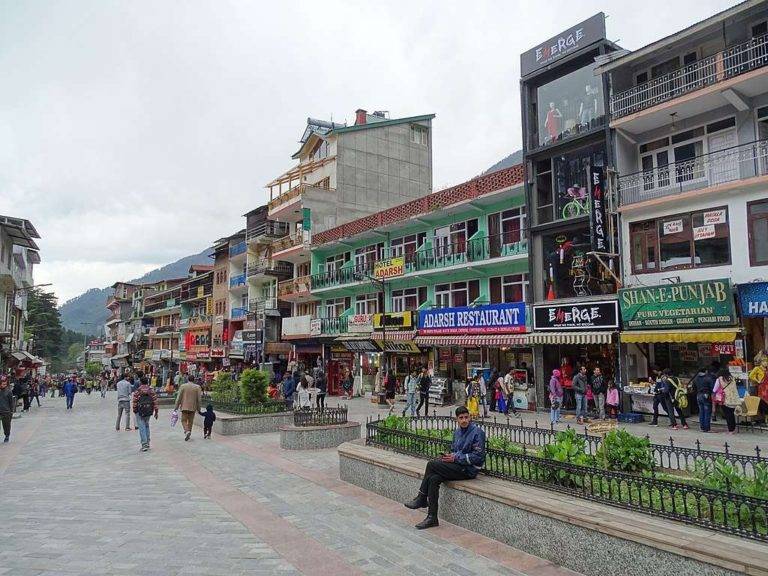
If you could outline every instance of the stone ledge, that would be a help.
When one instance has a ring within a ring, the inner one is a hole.
[[[360,439],[361,425],[357,422],[349,422],[339,425],[313,426],[306,427],[290,425],[280,426],[280,447],[288,450],[307,450],[333,448],[350,441]]]
[[[292,421],[293,417],[293,412],[281,412],[269,414],[248,414],[244,415],[221,412],[217,412],[213,430],[215,433],[223,435],[232,435],[262,433],[273,433],[279,431],[280,426],[285,425]],[[203,423],[203,417],[198,414],[195,418],[194,425],[202,427]]]
[[[768,576],[768,547],[763,544],[663,519],[517,483],[482,476],[474,481],[446,482],[441,493],[441,516],[448,521],[519,548],[585,574],[601,575],[616,574],[616,563],[607,571],[601,569],[600,550],[581,545],[589,541],[611,549],[610,557],[631,559],[635,566],[624,565],[619,573],[644,575],[655,574],[744,574]],[[367,446],[360,440],[340,445],[339,450],[342,479],[392,498],[405,500],[412,497],[424,470],[425,460]],[[480,510],[498,509],[498,513],[513,516],[525,534],[508,529],[509,519],[483,517],[471,518],[472,510],[465,505],[467,500],[475,502]],[[559,532],[571,535],[561,542],[555,535]],[[644,566],[641,558],[655,558],[655,562]],[[368,469],[368,474],[361,473],[360,464]],[[368,487],[365,479],[373,476]]]

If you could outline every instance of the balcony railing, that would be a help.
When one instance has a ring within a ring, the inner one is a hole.
[[[309,293],[311,289],[311,275],[306,275],[292,279],[283,281],[278,284],[278,298],[284,299],[287,297],[297,296],[303,294]]]
[[[768,174],[768,140],[761,140],[736,146],[695,157],[691,159],[619,177],[619,190],[620,204],[627,205],[662,197],[671,196],[739,180]]]
[[[192,329],[195,328],[200,328],[209,327],[212,322],[212,316],[205,314],[201,314],[199,315],[193,316],[186,319],[188,328]]]
[[[246,317],[248,312],[247,308],[240,307],[236,307],[231,309],[231,319],[236,320],[242,319]]]
[[[321,318],[321,335],[325,335],[330,336],[348,333],[348,317],[338,317],[336,318]]]
[[[258,315],[263,315],[266,310],[278,310],[278,303],[277,298],[268,298],[266,299],[261,298],[257,299],[249,299],[249,311],[254,312]]]
[[[622,92],[615,94],[611,97],[611,113],[614,120],[643,110],[707,86],[721,82],[765,66],[768,62],[768,35],[763,35],[728,49]]]
[[[274,197],[268,204],[268,209],[273,210],[282,205],[305,193],[308,189],[313,188],[325,191],[334,191],[334,189],[316,184],[314,185],[302,183],[297,185]]]
[[[235,276],[231,276],[229,285],[231,289],[240,286],[244,286],[246,283],[246,273]]]
[[[473,263],[478,263],[498,258],[527,254],[528,245],[522,230],[515,230],[508,233],[486,237],[475,238],[459,242],[442,244],[434,247],[404,254],[405,266],[404,273],[420,272]],[[366,276],[372,276],[375,262],[369,261],[363,264],[349,268],[328,271],[311,277],[312,289],[319,289],[363,281],[367,281]]]
[[[277,238],[281,238],[289,234],[290,230],[290,224],[286,222],[265,221],[246,230],[246,241],[256,240],[255,241],[261,240],[269,242]]]
[[[178,300],[174,299],[169,299],[161,302],[146,304],[145,307],[145,313],[149,313],[174,307],[178,305]]]
[[[247,246],[246,242],[244,241],[229,247],[229,258],[245,253],[246,252]]]
[[[248,265],[247,270],[247,276],[249,277],[257,275],[267,275],[279,277],[290,277],[293,273],[293,265],[283,262],[277,262],[261,261]]]
[[[179,327],[176,325],[166,325],[162,326],[157,326],[154,334],[165,334],[172,333],[178,331]]]
[[[276,240],[272,244],[272,248],[273,254],[277,252],[285,250],[309,243],[309,233],[302,230],[295,233]]]

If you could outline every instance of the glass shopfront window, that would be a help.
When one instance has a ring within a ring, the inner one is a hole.
[[[544,296],[548,299],[556,299],[574,297],[612,294],[616,292],[615,282],[609,272],[593,258],[586,256],[591,251],[590,230],[587,224],[574,230],[543,236],[544,264]]]
[[[537,225],[558,220],[565,220],[589,215],[589,190],[588,175],[590,166],[605,166],[605,153],[603,144],[598,144],[556,156],[549,160],[537,162],[536,167],[537,172],[536,179]]]
[[[534,137],[533,148],[549,145],[569,137],[586,132],[603,124],[605,113],[604,108],[601,77],[594,74],[595,64],[591,64],[552,81],[536,89],[536,109],[538,135]]]

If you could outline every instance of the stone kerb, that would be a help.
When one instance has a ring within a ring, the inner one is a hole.
[[[472,481],[444,483],[440,495],[439,518],[589,576],[665,576],[672,574],[679,576],[733,576],[737,574],[768,576],[768,547],[760,543],[617,508],[504,480],[482,476]],[[364,445],[364,439],[339,445],[340,479],[400,502],[412,499],[418,490],[426,461]],[[414,521],[423,519],[416,514]]]
[[[213,431],[224,436],[245,434],[268,433],[278,432],[281,426],[285,425],[292,422],[293,412],[282,412],[267,414],[251,414],[243,415],[233,414],[217,411]],[[202,427],[203,423],[203,418],[199,415],[195,417],[194,425]]]
[[[309,450],[333,448],[350,441],[359,440],[361,436],[361,423],[351,421],[343,424],[316,426],[296,426],[289,424],[280,426],[280,445],[282,449],[291,450]]]

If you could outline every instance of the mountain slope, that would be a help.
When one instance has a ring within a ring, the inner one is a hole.
[[[93,288],[61,305],[59,309],[61,316],[62,325],[66,328],[78,332],[84,332],[94,335],[102,335],[104,323],[109,315],[105,305],[106,301],[111,292],[111,288]],[[212,252],[210,248],[199,253],[182,258],[174,262],[151,271],[141,277],[128,281],[136,283],[146,283],[165,279],[183,277],[187,275],[189,267],[194,264],[212,264],[211,257]]]

